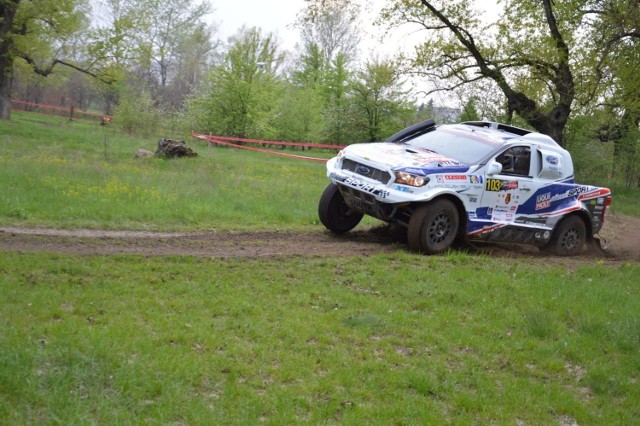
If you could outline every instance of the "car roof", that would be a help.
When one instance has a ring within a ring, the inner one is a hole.
[[[503,144],[511,143],[519,141],[533,143],[550,147],[562,149],[559,144],[547,135],[513,126],[496,122],[482,121],[470,121],[446,126],[453,126],[482,135],[495,141],[497,139],[501,140]]]

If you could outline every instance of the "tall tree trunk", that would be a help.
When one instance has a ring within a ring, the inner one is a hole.
[[[0,120],[10,120],[11,110],[10,95],[12,83],[12,70],[5,67],[3,59],[0,59]]]
[[[0,119],[9,120],[11,111],[10,100],[11,90],[13,78],[13,65],[14,61],[13,42],[13,26],[14,20],[20,0],[4,0],[0,2]]]

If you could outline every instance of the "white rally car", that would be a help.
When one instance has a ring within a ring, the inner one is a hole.
[[[427,254],[439,253],[449,248],[456,238],[474,241],[506,242],[537,245],[560,255],[573,255],[581,252],[586,241],[593,240],[603,225],[606,210],[612,201],[610,189],[574,183],[571,155],[548,136],[511,126],[490,122],[470,122],[438,126],[430,119],[397,133],[383,143],[352,144],[327,162],[327,175],[331,181],[319,201],[319,218],[326,228],[335,233],[344,233],[354,228],[365,214],[406,227],[409,246],[413,250]]]

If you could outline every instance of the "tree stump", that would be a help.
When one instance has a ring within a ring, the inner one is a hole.
[[[196,157],[198,154],[189,148],[184,141],[161,138],[158,144],[158,147],[155,153],[155,157],[169,158],[192,157]]]

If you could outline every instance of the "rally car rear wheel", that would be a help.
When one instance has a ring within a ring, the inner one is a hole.
[[[363,213],[353,210],[347,205],[342,196],[337,185],[332,183],[327,186],[322,195],[319,204],[318,211],[321,222],[326,228],[335,233],[344,233],[349,231],[359,224],[363,217]]]
[[[576,215],[572,215],[565,218],[558,224],[550,242],[546,247],[547,250],[554,254],[561,256],[569,256],[579,254],[583,249],[586,238],[586,226],[583,219]]]
[[[456,206],[450,201],[446,199],[440,199],[422,206],[415,210],[409,222],[407,234],[410,249],[425,254],[433,254],[440,253],[448,249],[454,241],[458,232],[459,222],[459,215]]]

